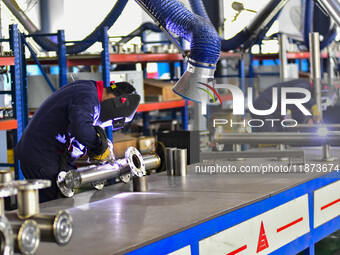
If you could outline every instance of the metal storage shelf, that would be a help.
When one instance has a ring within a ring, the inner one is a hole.
[[[0,120],[0,130],[8,130],[17,129],[17,120],[13,119],[7,119],[5,120]]]

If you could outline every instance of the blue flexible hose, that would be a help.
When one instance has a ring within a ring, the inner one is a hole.
[[[220,48],[221,44],[219,36],[212,24],[201,17],[191,12],[187,9],[177,0],[141,0],[141,2],[155,18],[159,21],[161,25],[169,31],[173,32],[190,42],[190,58],[195,61],[191,63],[196,66],[201,66],[201,64],[216,64],[220,55]]]

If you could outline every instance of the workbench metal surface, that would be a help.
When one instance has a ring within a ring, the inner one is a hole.
[[[292,173],[252,174],[207,174],[195,172],[195,165],[188,167],[188,177],[175,176],[171,178],[164,173],[154,174],[148,177],[149,192],[141,193],[132,193],[130,184],[120,183],[106,187],[100,191],[92,190],[77,194],[72,198],[64,198],[41,204],[41,213],[55,213],[61,209],[67,209],[73,217],[74,223],[74,235],[70,243],[65,247],[60,247],[52,243],[41,243],[37,254],[121,254],[131,251],[169,236],[218,216],[261,200],[321,175],[318,173]],[[280,165],[287,165],[287,162],[251,159],[244,161],[237,161],[219,162],[219,164],[229,164],[239,167],[243,165],[257,165],[265,163]],[[315,159],[320,158],[321,148],[306,149],[306,162],[318,163]],[[332,155],[340,156],[340,148],[332,148]],[[335,164],[340,164],[338,159]]]

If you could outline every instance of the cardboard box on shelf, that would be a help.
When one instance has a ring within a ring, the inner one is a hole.
[[[147,153],[154,152],[155,150],[155,141],[156,143],[155,137],[149,136],[140,136],[142,137],[138,137],[137,142],[138,149],[142,154]]]
[[[168,101],[179,100],[183,99],[183,98],[173,92],[172,89],[174,85],[174,83],[153,79],[144,79],[144,90],[145,96],[150,96],[161,95],[162,97],[162,101]]]
[[[113,134],[113,149],[116,159],[123,158],[125,155],[125,150],[129,147],[131,146],[137,148],[137,138],[132,136],[119,133],[115,133],[117,134]]]

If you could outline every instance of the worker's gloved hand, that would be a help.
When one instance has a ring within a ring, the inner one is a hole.
[[[313,118],[312,116],[314,123],[320,123],[322,120],[322,116],[320,111],[319,110],[317,105],[316,104],[312,106],[312,109],[311,107]]]
[[[102,163],[107,162],[112,164],[115,160],[115,158],[113,152],[113,146],[111,142],[107,137],[105,132],[104,129],[101,128],[96,126],[95,128],[97,132],[97,136],[100,138],[101,142],[101,147],[98,151],[94,152],[90,152],[88,153],[91,161],[95,161],[99,163]]]

